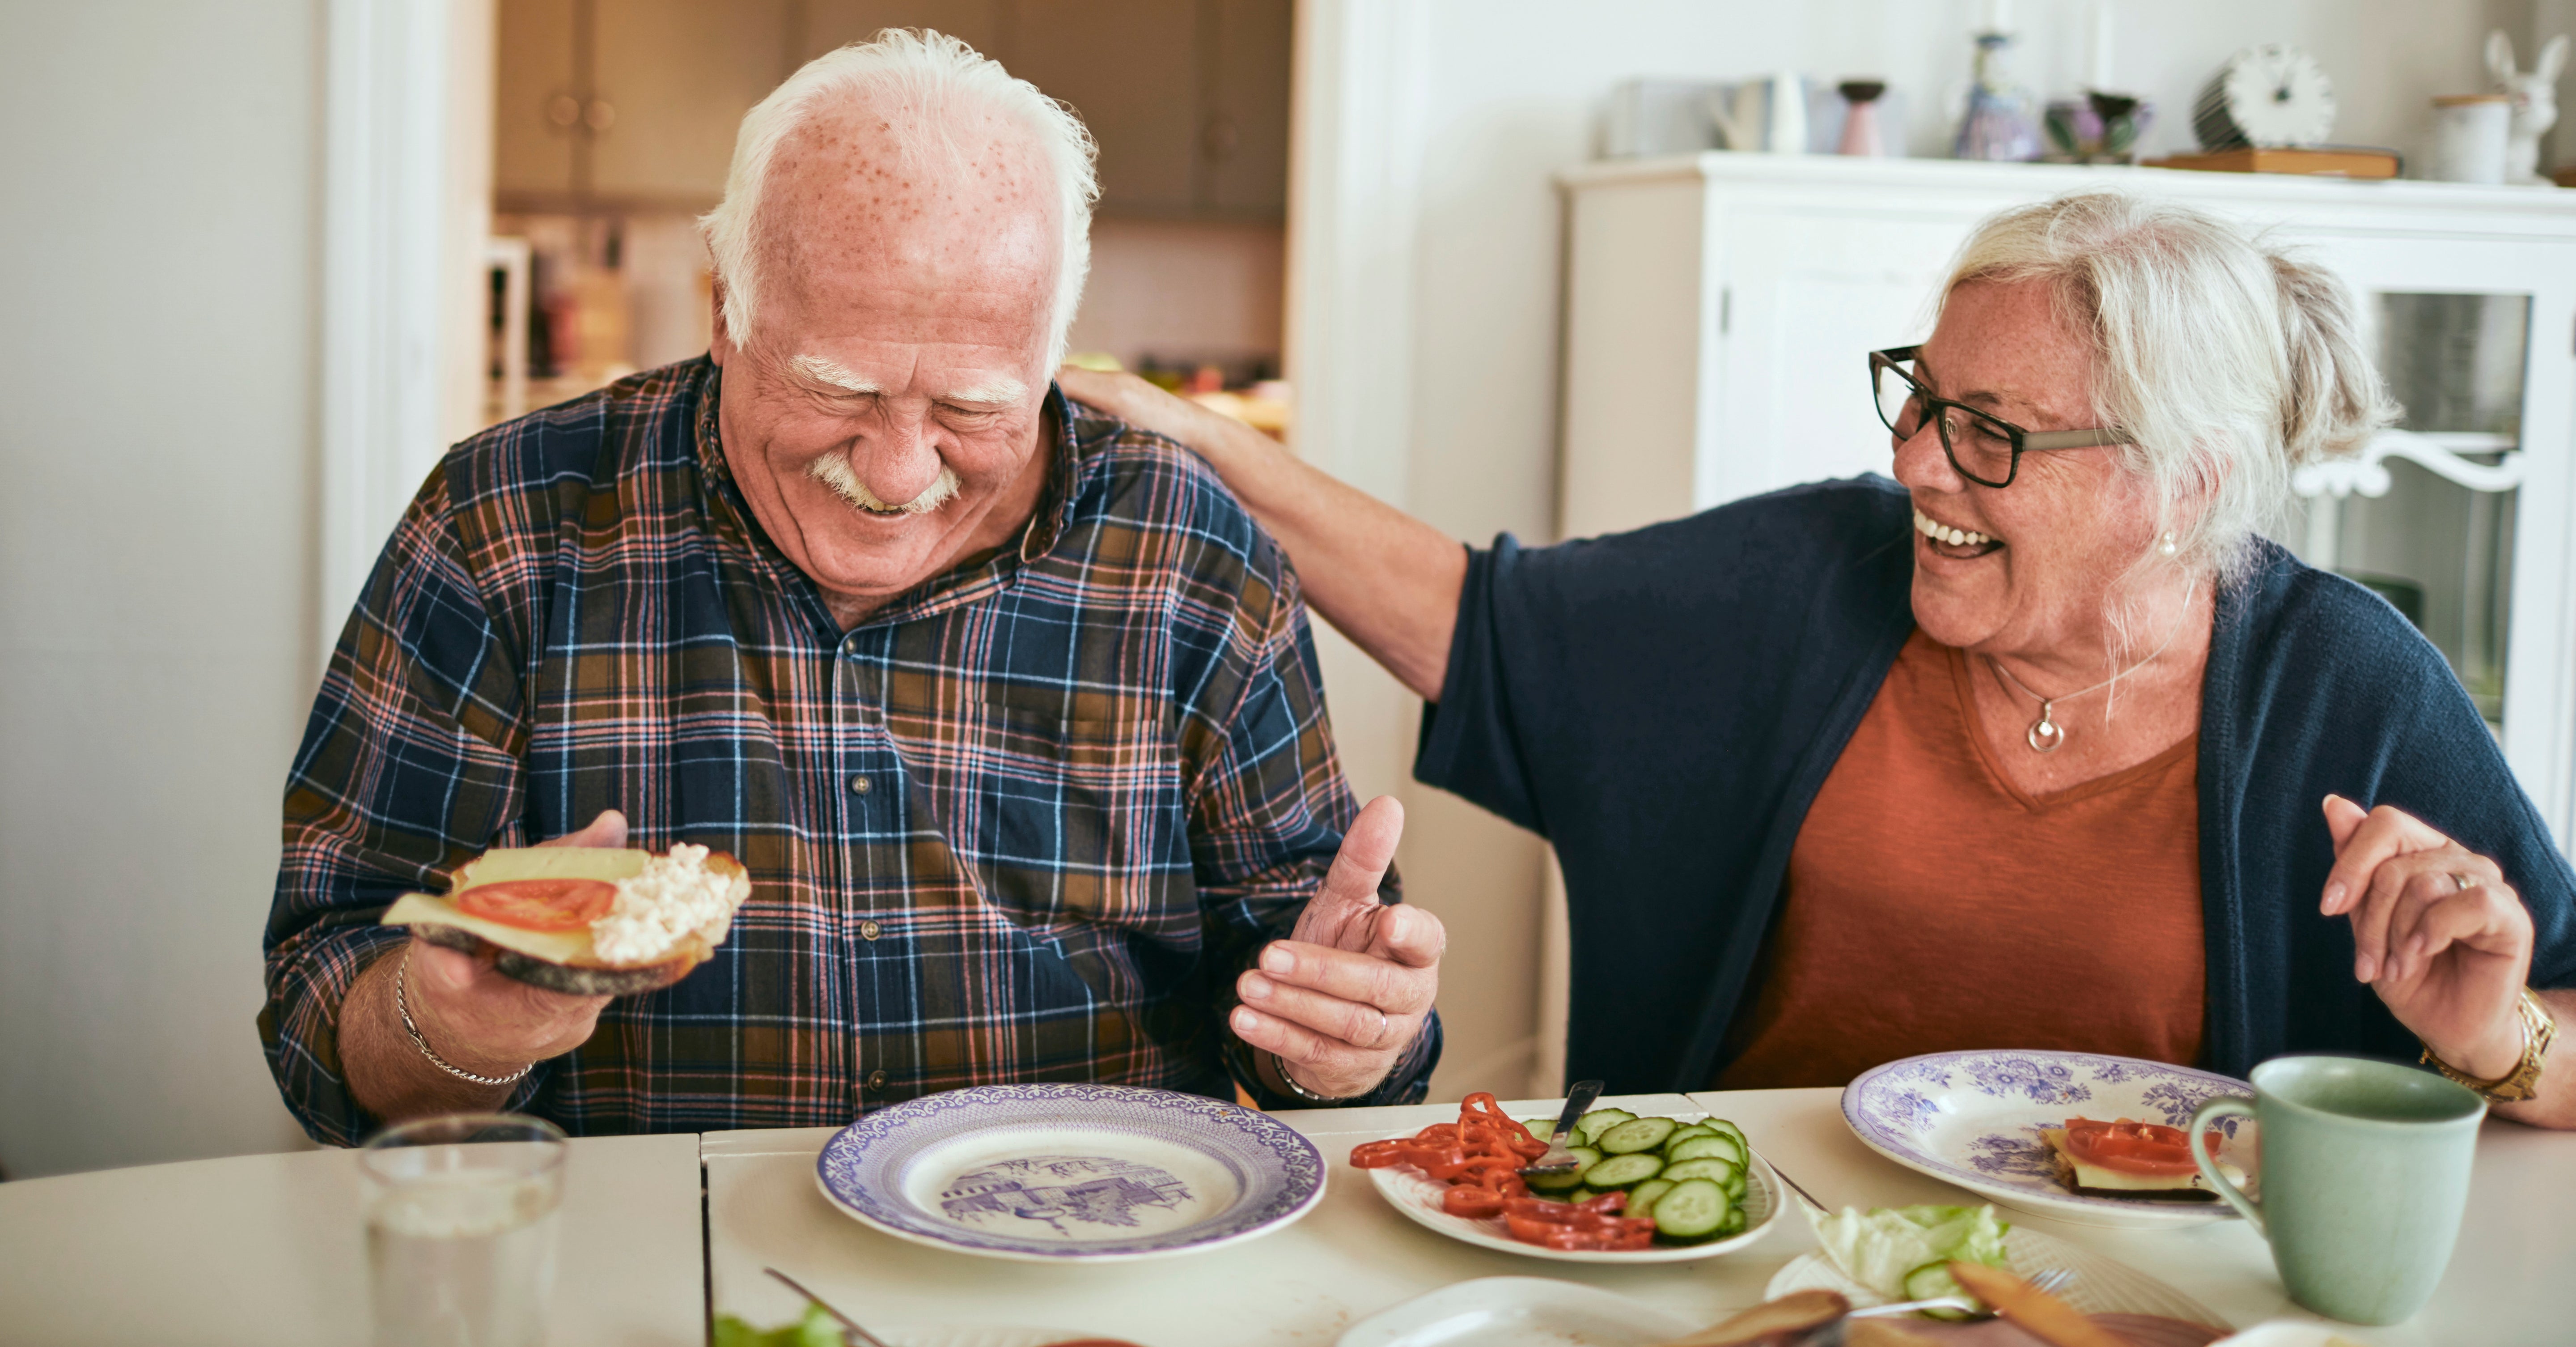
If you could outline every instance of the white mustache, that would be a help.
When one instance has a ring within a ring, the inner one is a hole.
[[[943,465],[937,478],[912,499],[901,503],[889,503],[877,496],[852,470],[843,456],[826,453],[809,463],[808,474],[853,508],[876,515],[922,515],[935,511],[958,494],[961,483],[953,469]]]

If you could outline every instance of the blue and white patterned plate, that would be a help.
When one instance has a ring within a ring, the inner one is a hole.
[[[2128,1118],[2184,1127],[2199,1106],[2215,1096],[2252,1096],[2249,1083],[2210,1072],[2131,1058],[2052,1050],[1991,1050],[1929,1054],[1875,1066],[1854,1079],[1840,1096],[1844,1118],[1859,1140],[1890,1160],[2022,1210],[2079,1224],[2124,1228],[2190,1227],[2234,1217],[2225,1203],[2185,1203],[2076,1196],[2057,1183],[2055,1159],[2038,1133],[2076,1116],[2105,1120]],[[2253,1174],[2252,1124],[2231,1117],[2218,1124],[2228,1137],[2219,1156]]]
[[[1281,1123],[1232,1103],[1160,1089],[1084,1084],[982,1086],[927,1096],[871,1112],[827,1141],[816,1163],[819,1188],[844,1213],[900,1239],[974,1254],[1027,1261],[1121,1261],[1198,1251],[1251,1238],[1291,1223],[1315,1205],[1324,1190],[1324,1164],[1314,1144]]]

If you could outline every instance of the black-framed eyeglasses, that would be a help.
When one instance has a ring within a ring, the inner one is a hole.
[[[1919,358],[1920,345],[1870,352],[1869,358],[1876,408],[1884,424],[1903,442],[1918,433],[1927,410],[1938,416],[1937,429],[1949,463],[1964,479],[1992,488],[2005,488],[2014,480],[2022,453],[2116,445],[2128,442],[2127,434],[2112,428],[2029,431],[1966,404],[1932,395],[1916,380],[1911,368]]]

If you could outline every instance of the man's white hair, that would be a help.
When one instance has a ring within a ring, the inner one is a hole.
[[[1941,297],[1972,281],[2036,281],[2051,287],[2059,314],[2089,346],[2095,425],[2123,428],[2133,440],[2119,452],[2147,489],[2162,530],[2175,534],[2177,563],[2223,582],[2237,577],[2251,558],[2250,539],[2282,518],[2291,502],[2290,477],[2298,466],[2354,451],[2397,415],[2369,353],[2351,294],[2332,273],[2232,224],[2182,205],[2098,190],[2006,211],[1982,223],[1961,250]]]
[[[1060,361],[1088,272],[1090,215],[1097,193],[1094,140],[1071,110],[957,39],[929,30],[887,29],[866,42],[847,45],[809,61],[746,114],[740,127],[723,198],[700,222],[724,291],[722,317],[727,335],[739,346],[750,343],[765,278],[759,273],[764,225],[760,207],[771,164],[781,143],[810,120],[832,110],[861,105],[885,114],[898,151],[913,165],[956,153],[959,132],[995,113],[1028,129],[1054,172],[1062,234],[1062,255],[1051,320],[1050,370]]]

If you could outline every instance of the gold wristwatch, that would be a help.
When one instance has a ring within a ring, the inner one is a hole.
[[[2520,1102],[2536,1097],[2546,1055],[2558,1028],[2552,1015],[2528,987],[2524,988],[2517,1008],[2525,1031],[2522,1055],[2514,1070],[2495,1080],[2481,1080],[2458,1070],[2425,1047],[2421,1060],[2449,1079],[2496,1103]]]

